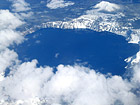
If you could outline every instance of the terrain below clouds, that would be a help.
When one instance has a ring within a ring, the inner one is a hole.
[[[101,72],[97,72],[97,70],[92,69],[83,65],[74,65],[66,64],[66,65],[59,63],[54,67],[50,66],[49,67],[47,63],[40,66],[39,58],[29,59],[23,60],[19,59],[21,55],[16,50],[19,46],[28,42],[27,36],[36,33],[38,29],[47,28],[58,28],[66,30],[67,29],[88,29],[93,30],[99,32],[105,31],[113,33],[116,35],[121,35],[126,38],[129,43],[134,43],[138,44],[140,40],[140,30],[136,21],[140,20],[139,9],[140,11],[138,0],[136,4],[129,1],[96,1],[86,0],[88,1],[81,0],[77,1],[71,0],[41,0],[43,1],[35,0],[11,0],[5,1],[1,0],[0,3],[0,59],[0,104],[3,105],[59,105],[129,105],[139,105],[140,103],[139,98],[140,94],[139,89],[140,89],[139,85],[140,73],[139,65],[140,61],[140,51],[133,56],[137,51],[135,51],[129,55],[124,57],[130,66],[127,68],[132,70],[129,74],[129,79],[125,77],[117,75],[112,75],[108,72],[106,75]],[[60,52],[55,52],[53,55],[54,59],[57,59],[62,56]],[[52,37],[52,43],[58,41],[58,44],[66,40],[54,40]],[[41,41],[37,40],[34,44],[38,45],[42,43]],[[127,46],[123,46],[123,49],[127,51],[132,49],[127,48]],[[36,34],[37,36],[32,36],[35,40],[40,34]],[[127,45],[132,45],[134,44],[129,44],[125,41],[124,43]],[[105,45],[109,39],[106,39]],[[79,46],[74,50],[78,50]],[[58,29],[51,29],[54,30],[60,30]],[[29,44],[28,48],[29,46],[34,43]],[[63,47],[63,44],[59,47]],[[30,52],[34,54],[36,52]],[[47,59],[48,62],[51,59]],[[60,37],[56,37],[59,39]],[[48,43],[48,39],[46,43]],[[25,49],[24,47],[21,49]],[[125,58],[130,57],[127,59]]]

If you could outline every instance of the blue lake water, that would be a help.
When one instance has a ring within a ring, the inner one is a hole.
[[[94,69],[102,73],[110,73],[120,75],[124,74],[125,70],[125,66],[128,64],[123,60],[135,54],[139,50],[139,46],[135,44],[130,44],[126,41],[124,37],[114,34],[107,32],[97,32],[89,30],[71,30],[55,29],[49,28],[47,29],[41,29],[37,31],[34,33],[28,35],[25,37],[29,39],[24,42],[24,43],[16,47],[15,51],[19,54],[19,58],[23,61],[29,61],[33,59],[37,59],[39,61],[39,65],[48,65],[54,67],[55,67],[60,64],[68,65],[72,65],[76,63],[84,65]]]

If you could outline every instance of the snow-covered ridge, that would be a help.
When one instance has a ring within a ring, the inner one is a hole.
[[[95,6],[93,7],[98,9],[98,11],[103,11],[112,12],[116,10],[120,9],[119,5],[105,1],[101,1],[101,2],[95,5]]]
[[[138,44],[140,40],[140,29],[134,29],[132,23],[135,21],[140,19],[140,17],[133,17],[129,19],[130,18],[124,18],[126,17],[124,13],[122,12],[118,12],[114,14],[108,13],[104,13],[97,10],[99,9],[90,9],[92,10],[87,10],[84,15],[81,16],[77,18],[73,19],[69,21],[56,21],[43,23],[39,26],[35,26],[30,29],[26,30],[25,33],[31,33],[35,31],[36,29],[43,28],[53,27],[54,28],[71,29],[89,29],[100,32],[102,31],[106,31],[114,33],[118,35],[122,35],[122,36],[126,37],[126,38],[129,42],[130,43],[134,43]],[[107,2],[107,3],[103,1],[98,4],[103,4],[104,3],[110,5],[108,6],[114,9],[116,6],[116,9],[119,9],[120,6]],[[131,60],[130,59],[131,63],[138,63],[140,60],[139,58],[140,58],[140,54],[137,54],[139,57],[133,58],[138,60]],[[98,5],[97,3],[97,5],[94,6],[97,7]],[[128,61],[129,61],[129,60],[125,60]]]
[[[138,37],[136,41],[136,39],[138,30],[133,30],[133,32],[132,37],[127,34],[129,30],[132,30],[132,28],[131,21],[130,21],[127,23],[123,24],[122,22],[118,22],[118,19],[120,19],[124,17],[124,14],[123,13],[119,13],[114,15],[110,14],[99,13],[94,11],[95,14],[90,14],[88,13],[92,11],[87,11],[87,14],[71,20],[72,21],[58,21],[42,23],[42,25],[40,26],[35,26],[35,27],[28,30],[27,29],[25,33],[27,32],[31,33],[34,32],[34,29],[43,28],[53,27],[54,28],[71,29],[89,29],[100,32],[102,31],[106,31],[110,32],[127,37],[128,40],[131,40],[131,43],[138,43],[139,39]],[[130,37],[132,38],[129,38]]]

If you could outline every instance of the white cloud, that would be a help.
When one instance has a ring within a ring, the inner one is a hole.
[[[15,29],[25,23],[23,22],[13,14],[8,11],[10,10],[0,10],[0,49],[7,47],[15,42],[15,43],[19,44],[18,43],[22,42],[23,38],[24,39],[21,33],[20,33],[16,31],[15,30]]]
[[[24,22],[23,22],[8,10],[0,10],[0,80],[2,80],[3,76],[4,73],[6,69],[10,67],[14,64],[15,65],[18,61],[17,57],[19,56],[14,51],[9,49],[8,47],[14,43],[18,44],[22,42],[24,38],[22,34],[21,33],[21,32],[16,31],[16,28],[24,24]]]
[[[4,72],[7,67],[8,69],[8,67],[13,65],[14,63],[18,62],[17,59],[18,55],[13,51],[8,49],[4,49],[6,50],[0,51],[0,74]]]
[[[5,30],[7,29],[0,31],[0,48],[8,47],[10,45],[14,43],[14,42],[18,44],[22,42],[23,41],[23,37],[20,33],[10,29]]]
[[[136,66],[135,64],[133,71],[134,69],[133,74],[133,81],[139,83],[140,83],[140,66],[139,62]]]
[[[40,95],[40,89],[43,87],[43,83],[47,82],[47,81],[50,77],[52,74],[51,68],[47,67],[45,68],[39,67],[41,68],[36,68],[36,65],[37,61],[35,60],[31,62],[24,63],[21,65],[20,66],[17,71],[13,70],[13,73],[12,71],[11,76],[4,78],[6,79],[2,82],[0,86],[2,90],[0,91],[4,90],[2,89],[3,85],[6,91],[3,91],[3,93],[1,93],[1,99],[7,96],[7,95],[11,97],[11,99],[26,99],[33,98]]]
[[[31,9],[29,6],[31,5],[26,2],[24,1],[26,0],[8,0],[13,2],[12,8],[13,6],[13,11],[16,12],[20,12],[27,11]]]
[[[1,82],[4,78],[5,70],[10,67],[14,65],[18,62],[18,58],[17,60],[18,55],[12,50],[8,49],[8,47],[14,43],[18,44],[22,42],[24,38],[22,34],[16,31],[15,29],[25,23],[23,22],[19,19],[13,14],[8,11],[10,10],[0,10],[0,80]]]
[[[1,36],[0,41],[0,46],[5,46],[7,47],[11,44],[13,44],[13,42],[16,42],[17,44],[21,42],[22,42],[23,38],[24,39],[22,34],[21,33],[21,32],[16,31],[16,28],[20,27],[22,25],[26,23],[24,22],[17,17],[16,14],[11,13],[9,10],[0,10],[0,38]]]
[[[13,11],[15,16],[18,18],[23,20],[28,18],[32,16],[33,16],[34,13],[31,11],[30,4],[28,3],[24,0],[8,0],[12,2],[12,6],[10,7],[12,7],[12,11]]]
[[[119,5],[105,1],[101,1],[101,2],[95,5],[95,6],[93,7],[98,9],[98,11],[103,11],[112,12],[116,10],[120,9]]]
[[[74,5],[74,2],[61,0],[52,0],[48,3],[47,4],[46,6],[51,9],[63,8],[71,5]]]
[[[6,77],[0,84],[0,99],[2,99],[8,102],[8,100],[15,101],[17,101],[13,104],[16,105],[16,102],[20,102],[17,100],[20,100],[25,104],[26,101],[26,105],[37,105],[41,103],[43,103],[46,105],[63,105],[64,103],[67,105],[110,105],[114,104],[118,105],[118,103],[121,103],[125,105],[138,105],[139,101],[137,96],[131,91],[133,87],[129,81],[125,80],[124,80],[119,76],[106,77],[105,75],[98,73],[95,72],[95,71],[88,68],[77,66],[67,66],[59,65],[57,68],[58,71],[54,74],[52,68],[48,67],[36,67],[37,62],[38,61],[34,60],[31,62],[26,62],[20,65],[17,69],[13,70],[15,72],[11,72],[11,76]],[[41,101],[37,104],[31,104],[31,99],[37,99],[35,98],[40,99],[35,101],[39,102],[37,101]]]
[[[6,29],[9,28],[7,29],[11,28],[9,29],[14,29],[22,25],[24,23],[22,21],[18,19],[18,18],[11,13],[10,14],[9,10],[0,10],[0,30],[2,30],[6,28]]]
[[[27,13],[20,13],[20,16],[24,18],[28,18],[32,16],[33,16],[34,13],[33,12],[29,12]]]

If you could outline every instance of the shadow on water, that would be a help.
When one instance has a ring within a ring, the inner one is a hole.
[[[27,35],[28,40],[24,42],[24,43],[16,47],[16,49],[15,49],[19,55],[19,59],[23,60],[24,61],[29,60],[36,59],[39,61],[39,65],[43,65],[56,66],[60,64],[68,65],[72,65],[75,63],[84,64],[84,66],[89,66],[94,69],[98,71],[103,73],[107,73],[109,72],[113,74],[120,75],[122,75],[125,71],[125,66],[128,64],[123,60],[135,54],[139,50],[139,46],[136,44],[130,44],[126,41],[124,37],[114,34],[107,32],[96,32],[89,30],[71,30],[53,29],[49,28],[51,29],[42,29],[36,32],[29,35]]]

